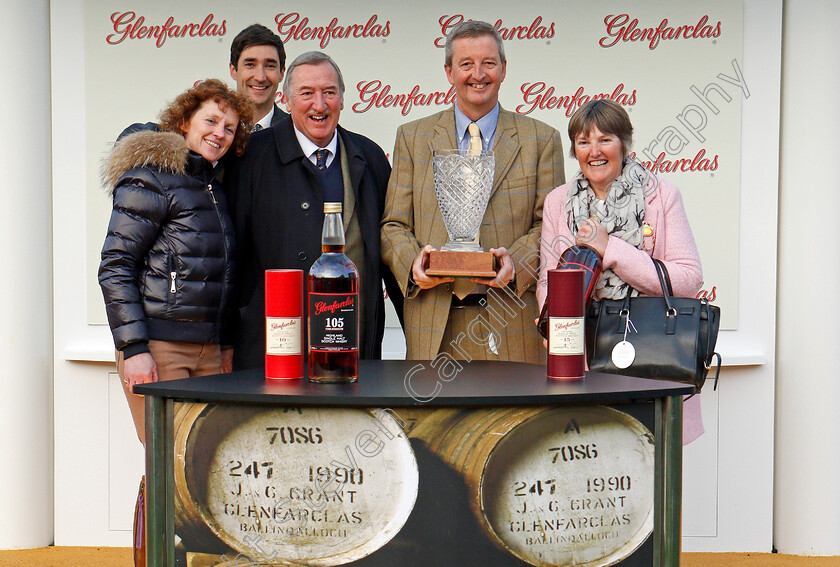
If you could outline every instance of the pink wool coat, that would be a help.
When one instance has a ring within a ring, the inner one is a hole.
[[[676,187],[661,178],[657,178],[658,186],[645,198],[645,221],[653,230],[653,234],[644,238],[644,244],[641,250],[616,237],[610,236],[603,260],[603,269],[611,269],[623,280],[645,295],[661,295],[661,288],[651,257],[662,260],[667,267],[675,296],[694,298],[702,286],[702,270],[699,256],[679,191]],[[569,230],[565,200],[573,180],[553,190],[545,200],[540,248],[540,270],[537,288],[537,297],[540,309],[545,301],[547,271],[556,267],[563,250],[574,244],[574,237]],[[684,444],[690,443],[704,432],[698,395],[687,400],[684,409]]]

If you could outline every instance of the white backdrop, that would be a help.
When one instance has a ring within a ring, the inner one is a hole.
[[[432,42],[441,35],[439,14],[423,25],[423,13],[454,13],[528,27],[538,16],[547,31],[553,22],[555,37],[506,41],[510,70],[502,92],[502,104],[511,110],[524,103],[521,84],[543,81],[559,95],[572,95],[579,89],[611,93],[620,82],[624,93],[637,92],[635,104],[627,106],[636,127],[636,149],[640,152],[671,125],[692,141],[681,152],[692,159],[700,149],[719,157],[717,171],[664,174],[681,186],[703,258],[707,291],[716,286],[717,303],[737,322],[737,330],[722,331],[718,345],[726,364],[718,391],[702,394],[707,433],[685,449],[684,551],[769,551],[772,545],[776,271],[778,197],[779,113],[782,1],[744,0],[743,27],[728,24],[722,9],[741,19],[740,3],[704,2],[700,7],[588,2],[524,2],[496,16],[476,2],[462,2],[447,11],[440,2],[393,8],[398,14],[410,12],[402,33],[424,38],[415,52],[396,60],[382,53],[371,58],[370,69],[356,72],[348,50],[354,42],[377,50],[383,38],[331,40],[326,49],[343,67],[348,85],[342,124],[375,138],[389,152],[396,124],[436,111],[436,107],[414,106],[407,117],[393,106],[356,114],[349,108],[361,79],[378,79],[391,86],[390,94],[449,90],[442,69],[443,53]],[[113,345],[102,315],[95,275],[110,204],[97,183],[98,162],[111,141],[127,123],[154,119],[163,104],[195,80],[211,76],[227,78],[228,47],[235,32],[256,20],[270,25],[279,7],[179,0],[160,8],[150,0],[91,4],[82,0],[55,0],[50,6],[53,161],[55,432],[55,541],[57,545],[129,545],[131,513],[143,459],[113,369]],[[705,15],[721,25],[721,38],[663,40],[651,51],[648,42],[623,42],[591,50],[602,58],[572,55],[563,40],[589,20],[593,45],[607,34],[603,19],[611,13],[639,18],[639,27],[656,27],[666,17],[670,25],[695,24]],[[216,23],[226,22],[224,37],[168,38],[160,49],[145,37],[108,46],[104,39],[114,31],[109,14],[127,10],[151,23],[204,21],[211,12]],[[380,23],[391,22],[385,45],[395,42],[397,17],[379,8],[355,8],[358,18],[331,2],[319,4],[320,17],[300,11],[314,25],[328,25],[332,18],[365,24],[374,13]],[[618,80],[609,77],[594,85],[581,80],[582,74],[607,66],[616,53],[623,53],[650,77],[649,87],[634,86],[635,71]],[[703,181],[719,180],[725,164],[740,160],[740,173],[723,191],[735,202],[699,213],[696,203],[713,202]],[[706,111],[705,146],[686,133],[677,115],[692,104]],[[564,109],[543,109],[532,113],[564,132],[567,120]],[[707,95],[720,112],[716,115],[690,90],[692,85],[702,92],[711,82],[721,87],[732,100],[710,91]],[[743,61],[721,48],[729,31],[743,36]],[[286,44],[290,57],[318,46],[310,40],[293,40]],[[724,126],[732,132],[735,155],[720,150],[722,134],[711,134]],[[185,62],[174,57],[179,45],[191,45],[193,55]],[[711,250],[702,238],[718,230],[722,243]],[[737,81],[740,69],[750,97],[719,74]],[[95,35],[89,28],[94,7],[102,14]],[[681,46],[705,46],[705,51],[685,57]],[[385,79],[384,68],[398,69],[403,79]],[[723,274],[732,277],[733,291],[722,293]],[[130,53],[141,51],[156,60],[142,63]],[[716,261],[731,262],[731,269],[714,268]],[[532,77],[520,75],[528,64],[535,69]],[[535,54],[521,50],[530,44],[541,47]],[[734,295],[735,309],[721,302]],[[718,65],[707,64],[719,49]],[[640,118],[644,107],[652,118]]]
[[[486,2],[430,0],[406,7],[369,0],[356,2],[323,1],[315,11],[305,1],[233,3],[222,1],[160,3],[90,0],[85,3],[84,33],[86,110],[85,139],[87,171],[89,274],[95,274],[110,206],[95,176],[104,152],[126,124],[153,120],[166,103],[194,82],[209,77],[228,78],[229,46],[235,34],[255,21],[277,32],[284,40],[289,61],[306,50],[322,50],[334,57],[347,83],[341,125],[371,137],[390,155],[397,126],[450,106],[455,96],[443,72],[444,36],[452,26],[466,19],[482,19],[495,25],[504,38],[509,71],[499,97],[504,108],[538,118],[561,131],[568,150],[566,131],[570,114],[592,97],[609,97],[626,107],[635,125],[635,151],[639,160],[681,188],[703,262],[706,292],[722,307],[724,328],[737,328],[737,311],[741,101],[749,96],[748,79],[742,72],[742,2],[708,1],[701,6],[666,2],[569,1],[539,0],[488,7]],[[97,281],[91,276],[88,289],[90,323],[105,323]],[[576,159],[567,159],[567,178],[578,170]]]

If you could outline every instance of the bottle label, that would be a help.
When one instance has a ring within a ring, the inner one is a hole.
[[[287,318],[277,317],[266,317],[266,354],[273,355],[302,355],[302,326],[300,317]]]
[[[584,318],[549,317],[549,322],[548,343],[550,355],[584,355]]]
[[[310,349],[334,352],[353,352],[358,351],[358,293],[334,294],[326,294],[309,292],[308,296]]]

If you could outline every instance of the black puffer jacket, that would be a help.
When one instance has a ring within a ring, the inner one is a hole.
[[[233,277],[233,229],[223,192],[214,183],[212,164],[199,155],[189,151],[184,138],[176,133],[142,131],[122,137],[114,147],[103,172],[104,183],[113,193],[113,209],[101,257],[99,280],[115,345],[127,357],[148,351],[148,339],[204,343],[227,343],[229,338],[223,335]]]

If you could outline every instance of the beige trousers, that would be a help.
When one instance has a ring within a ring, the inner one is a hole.
[[[156,364],[159,380],[164,381],[221,373],[221,351],[219,345],[206,343],[196,343],[150,340],[148,344],[151,355]],[[117,368],[139,439],[145,445],[145,421],[144,396],[132,393],[124,381],[124,359],[121,351],[116,351],[116,358]]]

